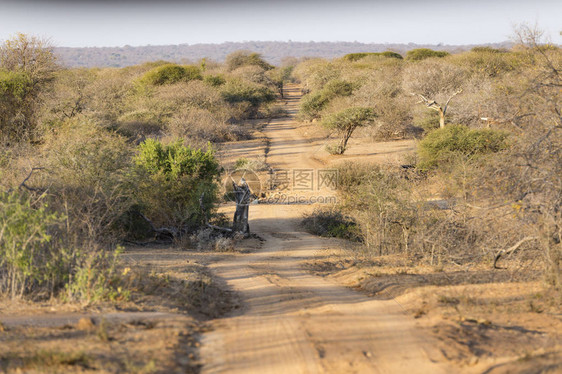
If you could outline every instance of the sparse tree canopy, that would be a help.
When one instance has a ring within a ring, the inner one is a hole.
[[[5,41],[0,47],[0,137],[16,140],[29,139],[36,125],[34,118],[39,101],[39,93],[45,84],[52,79],[53,73],[57,67],[55,57],[52,52],[52,48],[48,42],[33,36],[29,36],[20,33],[11,39]]]
[[[39,83],[50,78],[52,73],[57,69],[56,58],[53,52],[53,48],[48,41],[34,36],[29,36],[23,33],[19,33],[11,39],[5,41],[0,47],[0,67],[7,70],[22,72],[26,74],[34,83]]]
[[[333,150],[333,153],[338,154],[342,154],[345,152],[347,145],[349,139],[357,127],[365,126],[373,121],[377,117],[372,108],[356,107],[351,107],[328,117],[323,120],[322,124],[323,126],[340,134],[341,138],[339,145]]]

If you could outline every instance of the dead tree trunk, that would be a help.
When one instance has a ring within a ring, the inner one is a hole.
[[[249,207],[251,195],[250,188],[243,178],[239,186],[233,182],[234,193],[235,195],[236,208],[233,221],[233,230],[236,232],[242,232],[245,236],[249,236],[250,232],[249,225]]]
[[[419,94],[412,93],[412,95],[421,97],[418,103],[422,103],[426,105],[430,109],[437,111],[439,114],[440,128],[445,128],[445,116],[449,103],[453,97],[457,95],[462,92],[462,88],[451,95],[446,102],[443,107],[434,100],[430,101],[425,97],[423,95]]]

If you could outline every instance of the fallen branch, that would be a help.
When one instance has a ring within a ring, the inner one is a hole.
[[[41,167],[33,167],[26,178],[22,181],[18,187],[19,191],[20,190],[23,188],[27,189],[28,191],[35,192],[41,191],[41,190],[37,188],[29,187],[26,183],[31,177],[33,175],[34,171],[42,170],[45,168]]]
[[[496,255],[494,260],[493,267],[495,269],[502,269],[502,268],[497,267],[497,263],[499,259],[500,259],[502,255],[509,255],[517,250],[523,244],[529,241],[539,239],[536,237],[525,237],[512,246],[506,249],[501,249]]]
[[[175,237],[179,236],[179,231],[176,229],[172,227],[167,228],[169,227],[156,228],[150,219],[149,219],[143,214],[139,212],[138,211],[139,216],[146,221],[149,225],[151,229],[151,231],[157,234],[167,236],[171,238],[175,238]]]

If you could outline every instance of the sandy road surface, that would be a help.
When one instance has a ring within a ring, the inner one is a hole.
[[[418,332],[411,317],[407,317],[396,302],[373,300],[359,293],[309,273],[300,266],[305,261],[322,256],[331,247],[337,246],[337,241],[320,238],[303,232],[299,226],[302,213],[312,207],[303,205],[275,205],[259,204],[250,207],[251,229],[267,241],[258,253],[237,256],[211,265],[212,270],[242,296],[243,306],[235,315],[214,321],[213,331],[203,335],[201,355],[204,373],[428,373],[453,372],[435,361],[440,357],[429,338]],[[296,123],[292,117],[274,120],[264,129],[270,143],[267,162],[275,168],[314,168],[322,166],[314,157],[318,146],[305,142],[294,129]],[[294,116],[300,93],[295,85],[287,88],[287,108]]]

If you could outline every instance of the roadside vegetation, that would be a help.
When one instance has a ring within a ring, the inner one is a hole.
[[[562,54],[560,48],[543,42],[537,30],[523,26],[517,32],[517,43],[512,50],[497,50],[484,47],[453,55],[424,49],[409,51],[403,60],[391,54],[351,54],[335,60],[308,59],[295,66],[294,74],[301,82],[305,92],[299,115],[344,135],[328,150],[335,154],[344,154],[354,129],[351,124],[366,125],[361,135],[370,134],[372,141],[417,138],[417,152],[398,166],[383,166],[347,162],[340,164],[339,203],[337,207],[318,211],[305,218],[304,224],[310,231],[321,235],[357,239],[368,261],[388,256],[401,259],[403,264],[442,267],[450,266],[468,269],[472,267],[509,268],[514,279],[541,280],[554,290],[561,290],[562,252],[562,120],[561,116]]]
[[[119,69],[72,69],[59,66],[49,42],[33,36],[19,34],[0,45],[0,294],[13,298],[43,299],[52,297],[89,302],[127,299],[127,272],[122,272],[119,263],[122,244],[128,241],[173,240],[193,235],[213,215],[218,199],[218,183],[222,170],[215,156],[216,143],[249,138],[253,129],[246,124],[248,119],[265,118],[276,111],[271,106],[290,70],[272,67],[257,54],[243,51],[230,55],[225,64],[204,60],[192,65],[181,65],[160,61]]]

